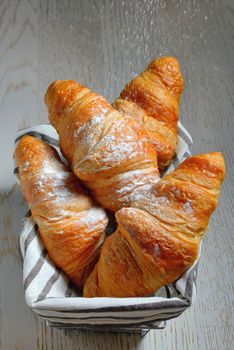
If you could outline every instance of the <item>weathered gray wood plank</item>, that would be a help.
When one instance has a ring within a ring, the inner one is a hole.
[[[1,348],[5,350],[18,349],[168,349],[230,349],[234,346],[233,329],[233,253],[234,143],[233,93],[234,87],[234,1],[194,1],[125,0],[121,1],[103,0],[88,1],[2,0],[0,4],[0,157],[1,161],[0,180],[0,330]],[[175,55],[180,60],[185,82],[185,90],[181,103],[180,119],[190,131],[194,139],[193,153],[221,150],[225,156],[227,164],[227,175],[220,200],[220,205],[212,219],[204,243],[198,278],[198,295],[195,305],[178,319],[169,322],[165,331],[151,331],[143,340],[137,335],[111,334],[100,334],[52,329],[46,327],[43,321],[37,318],[25,304],[22,285],[21,259],[18,248],[18,235],[21,217],[26,210],[26,205],[12,175],[12,162],[13,140],[17,129],[47,120],[43,97],[46,88],[53,79],[75,78],[112,100],[118,95],[125,83],[141,70],[153,58],[159,55]]]

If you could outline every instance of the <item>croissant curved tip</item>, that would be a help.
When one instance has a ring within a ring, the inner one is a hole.
[[[63,94],[63,96],[65,96],[70,92],[75,88],[73,87],[82,86],[73,80],[56,80],[52,82],[47,89],[44,99],[47,106],[50,104],[50,100],[52,96],[57,95]]]
[[[14,153],[14,157],[18,166],[24,162],[24,161],[28,161],[29,159],[33,162],[37,162],[40,160],[45,159],[45,157],[50,158],[54,158],[60,160],[60,158],[57,152],[53,147],[46,143],[32,136],[28,135],[23,135],[19,141],[17,145]]]
[[[77,96],[79,92],[86,88],[82,85],[73,80],[57,80],[52,82],[48,88],[45,95],[44,100],[49,112],[49,119],[51,123],[54,127],[58,126],[60,120],[63,115],[64,111],[74,102],[75,96]]]
[[[225,161],[223,153],[218,151],[214,151],[214,152],[207,153],[205,154],[201,154],[196,157],[199,157],[204,159],[208,159],[212,165],[216,166],[223,174],[224,177],[225,173]]]
[[[222,153],[220,152],[212,152],[208,153],[196,155],[189,157],[182,162],[175,171],[175,172],[179,171],[183,171],[183,169],[188,169],[185,171],[187,171],[191,174],[192,171],[197,173],[209,173],[211,177],[219,181],[221,181],[220,182],[219,186],[222,182],[224,178],[225,174],[225,161]],[[166,175],[170,177],[174,172],[173,173]]]
[[[30,144],[30,147],[37,143],[38,143],[42,142],[38,140],[34,137],[26,134],[19,138],[18,143],[15,150],[15,155],[19,150],[21,151],[24,147],[28,147]]]
[[[179,65],[179,63],[178,59],[174,56],[160,56],[162,57],[155,58],[152,60],[150,64],[154,63],[153,62],[157,63],[156,62],[159,64],[159,63],[164,64],[170,62],[172,62]]]
[[[167,88],[173,93],[176,98],[178,103],[179,103],[180,99],[184,86],[184,84],[182,74],[180,70],[180,66],[179,62],[176,57],[170,57],[162,56],[151,61],[146,70],[155,73],[160,79]]]

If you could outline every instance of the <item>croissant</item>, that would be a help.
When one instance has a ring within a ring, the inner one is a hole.
[[[124,207],[131,206],[138,196],[159,180],[159,176],[156,153],[148,137],[141,127],[133,118],[115,110],[102,96],[98,95],[76,82],[71,80],[65,81],[58,80],[50,85],[45,96],[45,100],[49,114],[49,120],[59,134],[61,149],[75,173],[91,191],[92,196],[105,208],[113,212]]]
[[[107,238],[101,250],[100,259],[86,281],[84,288],[84,297],[130,297],[149,296],[162,286],[174,281],[184,273],[193,263],[197,259],[199,243],[205,232],[210,217],[216,207],[221,185],[225,172],[224,160],[221,153],[212,153],[191,157],[184,161],[178,168],[152,187],[150,191],[135,202],[133,208],[123,208],[116,213],[118,227],[115,233]]]
[[[121,93],[119,98],[115,101],[113,105],[116,109],[133,117],[142,124],[144,128],[151,140],[157,153],[159,170],[163,171],[166,166],[168,166],[175,153],[175,149],[177,142],[177,134],[178,112],[180,99],[183,89],[183,80],[177,59],[172,57],[162,57],[152,61],[144,72],[130,82]]]
[[[64,271],[74,284],[77,287],[81,289],[85,279],[92,269],[97,259],[100,247],[103,241],[108,220],[104,210],[95,206],[91,198],[86,194],[77,178],[61,161],[56,151],[52,147],[45,143],[30,136],[25,135],[20,141],[15,150],[15,157],[21,181],[21,189],[29,205],[34,219],[38,226],[40,236],[50,258],[60,269]]]

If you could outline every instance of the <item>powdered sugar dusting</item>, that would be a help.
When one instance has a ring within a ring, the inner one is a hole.
[[[72,149],[64,148],[72,163],[72,167],[74,171],[81,180],[85,181],[87,187],[94,189],[96,184],[95,177],[97,174],[101,174],[99,178],[102,182],[104,179],[108,180],[108,191],[110,189],[111,195],[97,190],[97,195],[94,197],[103,204],[102,197],[109,197],[109,202],[119,201],[116,207],[120,208],[123,202],[124,204],[131,204],[137,196],[143,196],[152,184],[158,181],[158,170],[156,166],[156,155],[154,160],[152,155],[153,154],[153,148],[147,135],[144,133],[139,125],[133,118],[116,110],[102,97],[91,92],[82,98],[75,101],[69,110],[65,113],[64,130],[61,125],[60,136],[62,142],[65,146],[67,138],[69,138],[69,143]],[[144,168],[138,172],[131,172],[131,169]],[[126,174],[125,178],[122,176],[121,171],[124,171]],[[113,183],[113,188],[111,189],[109,187],[111,182]],[[117,177],[115,182],[111,178]],[[106,205],[108,201],[105,200]],[[110,209],[108,205],[106,207]]]
[[[79,237],[83,232],[91,232],[104,233],[104,231],[108,221],[105,211],[101,208],[91,206],[92,202],[80,186],[79,181],[72,172],[70,172],[66,166],[56,159],[44,159],[41,164],[41,166],[37,168],[34,174],[30,173],[30,181],[35,194],[31,203],[31,209],[37,213],[36,219],[39,225],[50,228],[58,234],[63,234],[66,229],[67,225],[78,225],[77,230]],[[33,185],[32,178],[34,182]]]
[[[30,162],[29,161],[25,161],[27,162],[24,162],[23,166],[21,168],[22,173],[23,172],[28,170],[30,166]]]
[[[191,213],[193,213],[193,209],[190,201],[188,201],[183,205],[183,209],[186,210],[184,211],[190,214]]]
[[[143,133],[139,133],[137,125],[131,117],[126,116],[119,112],[111,109],[108,113],[101,115],[94,115],[90,121],[79,127],[73,132],[73,138],[77,141],[73,142],[74,147],[73,164],[74,169],[75,169],[83,174],[90,170],[90,166],[92,166],[92,172],[95,173],[112,168],[135,157],[139,157],[141,155],[143,159],[147,159],[147,153],[144,151],[149,144],[149,138]],[[85,180],[85,175],[81,175],[84,176],[83,180]]]
[[[105,211],[100,208],[94,207],[82,212],[82,217],[79,218],[79,223],[80,225],[84,225],[87,229],[90,229],[97,225],[98,223],[102,223],[106,221],[106,216]]]
[[[127,207],[134,206],[135,202],[144,201],[150,192],[151,193],[153,188],[160,178],[153,167],[149,168],[146,167],[141,169],[127,171],[114,176],[100,182],[98,184],[101,194],[97,193],[95,189],[93,193],[97,199],[99,199],[102,205],[112,211],[115,211],[123,207]]]
[[[53,202],[56,204],[66,201],[68,197],[75,194],[70,187],[66,185],[70,177],[73,176],[70,171],[66,170],[65,166],[61,166],[58,162],[52,161],[44,160],[37,176],[37,180],[35,184],[38,192],[43,192],[45,200],[53,198]]]
[[[79,142],[84,142],[88,144],[91,142],[95,141],[91,138],[93,133],[97,127],[102,125],[101,124],[103,121],[105,117],[104,115],[96,115],[88,122],[82,125],[74,131],[73,136],[74,138],[78,138],[79,140]]]
[[[150,190],[152,186],[156,184],[160,179],[155,172],[154,168],[147,168],[145,169],[133,170],[120,175],[120,184],[123,186],[116,191],[119,195],[123,197],[130,196],[131,205],[135,203],[134,202],[138,201],[141,197],[145,197]]]

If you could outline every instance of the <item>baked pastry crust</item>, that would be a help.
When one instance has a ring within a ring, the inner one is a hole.
[[[95,206],[93,201],[86,193],[76,176],[61,161],[56,151],[52,147],[45,143],[30,136],[26,135],[19,141],[15,151],[15,158],[19,171],[21,189],[29,205],[34,219],[38,226],[39,234],[51,260],[61,269],[65,272],[77,288],[82,289],[85,279],[92,269],[97,260],[99,251],[105,235],[105,231],[108,221],[105,211],[101,208]]]
[[[176,280],[193,264],[197,257],[199,244],[207,228],[209,219],[217,205],[221,184],[225,174],[225,166],[222,154],[217,152],[187,158],[175,171],[166,176],[151,189],[148,194],[135,203],[132,208],[124,208],[116,213],[118,228],[114,234],[107,238],[101,250],[100,258],[93,271],[86,281],[84,288],[84,297],[132,297],[149,296],[161,287]]]
[[[127,84],[117,100],[112,104],[116,109],[131,116],[140,123],[150,138],[157,153],[159,171],[161,172],[168,166],[174,155],[177,142],[177,132],[178,114],[180,98],[183,90],[183,79],[177,59],[173,57],[162,57],[152,61],[142,73]]]
[[[117,111],[101,96],[94,93],[85,87],[74,81],[56,81],[49,86],[45,97],[45,101],[48,108],[50,122],[55,128],[59,135],[61,149],[75,173],[91,191],[93,198],[105,208],[113,212],[127,206],[131,206],[139,194],[148,192],[148,187],[156,183],[159,179],[156,154],[151,142],[141,126],[131,117]]]
[[[222,154],[217,152],[190,157],[180,164],[176,170],[160,179],[159,171],[163,171],[174,156],[177,139],[178,107],[183,87],[183,81],[177,59],[170,57],[163,57],[152,62],[146,70],[128,84],[112,106],[105,98],[72,80],[58,80],[50,85],[45,96],[50,121],[59,134],[61,151],[71,166],[73,173],[61,161],[53,148],[29,136],[24,136],[17,147],[15,154],[20,173],[22,190],[38,225],[41,238],[51,258],[69,277],[78,288],[84,287],[84,297],[128,297],[149,296],[162,286],[174,281],[182,275],[197,259],[199,244],[206,231],[210,217],[217,206],[220,189],[225,173],[225,166]],[[85,191],[76,176],[81,179],[94,199],[103,207],[115,213],[118,226],[116,231],[106,239],[101,249],[99,260],[96,262],[107,224],[107,217],[103,209],[97,207]]]

